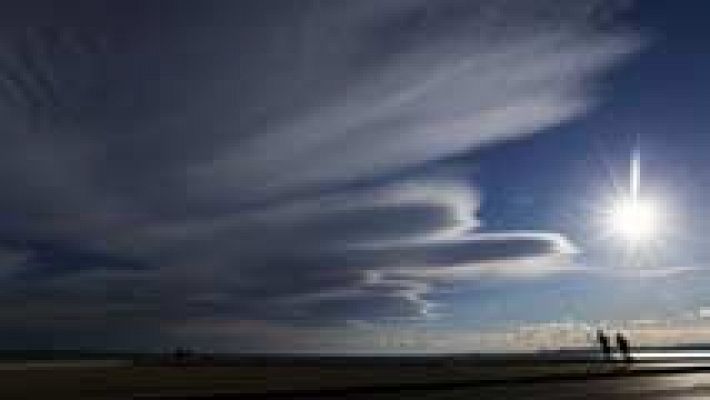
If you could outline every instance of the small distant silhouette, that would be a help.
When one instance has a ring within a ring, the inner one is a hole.
[[[184,362],[189,360],[193,355],[192,351],[186,348],[182,347],[177,347],[174,351],[172,355],[173,360],[177,362]]]
[[[630,349],[630,343],[628,339],[619,331],[616,335],[616,344],[619,351],[623,359],[627,363],[631,363],[632,359]]]
[[[597,340],[599,344],[602,355],[603,361],[611,361],[611,349],[610,340],[608,336],[604,332],[601,328],[597,332]]]

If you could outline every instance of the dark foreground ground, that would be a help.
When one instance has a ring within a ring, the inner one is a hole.
[[[609,366],[604,367],[592,362],[510,361],[485,362],[468,360],[356,360],[341,359],[337,361],[269,361],[229,363],[133,363],[126,361],[100,361],[8,362],[0,364],[0,399],[120,399],[140,398],[247,399],[342,399],[568,399],[710,399],[710,362],[666,362],[640,363],[633,367]]]
[[[696,373],[677,373],[655,374],[643,376],[621,376],[596,379],[565,379],[532,381],[502,384],[464,387],[434,390],[402,390],[398,392],[346,395],[336,395],[319,398],[378,399],[543,399],[685,399],[710,399],[710,373]],[[292,399],[300,399],[313,398],[306,395]]]

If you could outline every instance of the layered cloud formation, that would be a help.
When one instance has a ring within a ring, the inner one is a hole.
[[[26,4],[0,16],[0,115],[3,119],[0,178],[5,193],[0,200],[1,320],[28,345],[65,344],[145,346],[201,324],[281,323],[322,326],[357,321],[406,321],[443,315],[429,296],[447,282],[495,277],[518,278],[569,269],[574,247],[560,234],[544,232],[484,232],[478,219],[479,190],[470,183],[437,175],[403,179],[408,169],[449,156],[529,134],[573,118],[593,105],[594,78],[639,46],[636,38],[614,22],[619,3],[545,0],[533,2],[477,1],[240,2],[174,3],[112,2]]]

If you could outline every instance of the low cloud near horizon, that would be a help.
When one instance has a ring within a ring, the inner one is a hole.
[[[597,101],[595,79],[639,48],[639,38],[613,19],[623,2],[546,0],[533,2],[318,1],[180,2],[111,2],[69,2],[49,16],[32,1],[0,16],[0,114],[3,118],[0,179],[5,194],[0,200],[0,321],[18,346],[151,347],[175,333],[190,332],[205,321],[239,327],[273,323],[307,327],[437,318],[441,306],[429,298],[443,282],[495,278],[521,279],[570,270],[575,247],[562,234],[551,232],[486,232],[478,216],[480,197],[475,183],[440,175],[392,180],[392,176],[409,168],[541,131],[582,115]],[[265,338],[253,348],[272,346],[274,339]]]

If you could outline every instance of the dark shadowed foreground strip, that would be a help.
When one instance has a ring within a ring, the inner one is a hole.
[[[710,396],[710,362],[641,363],[630,370],[617,366],[600,367],[597,363],[582,362],[499,360],[495,362],[456,358],[360,358],[328,359],[270,359],[238,361],[170,363],[148,362],[100,362],[96,361],[9,363],[0,371],[0,398],[145,399],[201,399],[218,398],[257,399],[276,398],[293,399],[326,398],[390,399],[399,398],[559,398],[653,398],[657,393],[667,399],[677,395]]]
[[[710,369],[705,367],[689,367],[679,368],[671,367],[667,368],[627,371],[612,371],[586,374],[582,373],[553,373],[534,376],[505,378],[458,380],[434,382],[413,382],[398,384],[348,387],[313,390],[271,391],[259,393],[234,393],[186,394],[170,396],[137,396],[137,398],[180,399],[266,399],[273,398],[296,399],[338,399],[342,398],[355,399],[462,399],[466,398],[487,399],[583,399],[587,398],[602,399],[710,399]]]

